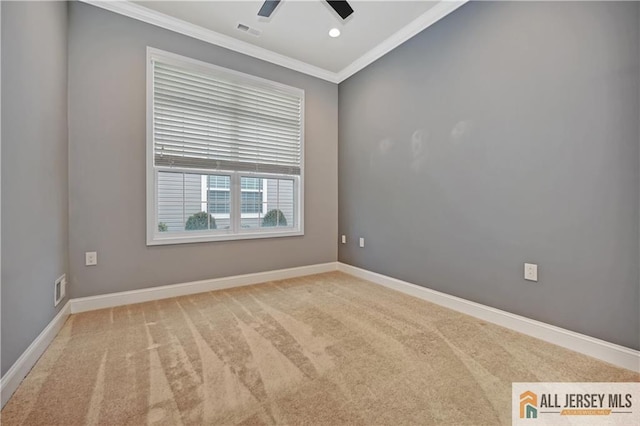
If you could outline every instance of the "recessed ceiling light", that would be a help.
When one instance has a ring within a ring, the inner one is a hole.
[[[340,30],[336,28],[332,28],[329,32],[329,36],[335,38],[339,36],[340,34]]]

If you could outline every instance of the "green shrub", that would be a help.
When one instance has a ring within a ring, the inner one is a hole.
[[[168,231],[168,227],[166,223],[162,222],[159,222],[158,225],[158,231],[161,232],[166,232]]]
[[[216,225],[214,217],[206,212],[198,212],[188,218],[185,228],[187,230],[199,230],[216,229]]]
[[[264,227],[283,226],[287,226],[287,222],[285,217],[282,211],[278,209],[272,209],[265,215],[262,222],[262,226]]]

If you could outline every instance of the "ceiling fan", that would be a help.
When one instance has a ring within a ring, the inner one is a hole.
[[[350,16],[354,11],[351,7],[346,0],[336,0],[338,1],[325,0],[338,14],[343,20]],[[263,4],[258,13],[259,16],[265,17],[269,17],[275,9],[281,0],[266,0]]]

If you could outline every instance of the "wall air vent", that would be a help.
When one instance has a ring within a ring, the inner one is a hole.
[[[250,26],[240,23],[238,23],[236,28],[240,31],[250,34],[256,37],[258,37],[261,35],[261,31],[257,29],[249,27]]]

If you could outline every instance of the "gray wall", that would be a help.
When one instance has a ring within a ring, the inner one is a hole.
[[[183,282],[335,261],[337,257],[337,85],[326,82],[84,4],[70,3],[69,52],[69,117],[70,181],[70,262],[73,298]],[[305,145],[305,235],[301,237],[150,247],[146,247],[145,226],[145,71],[147,45],[304,89],[306,98]],[[84,251],[98,251],[98,266],[84,267]]]
[[[54,281],[68,269],[67,92],[67,3],[2,2],[2,106],[2,189],[2,289],[1,370],[3,375],[57,313],[53,303]]]
[[[340,261],[636,349],[640,348],[639,243],[639,3],[603,3],[471,2],[339,85],[339,232],[349,235],[348,244],[339,246]],[[523,262],[539,263],[539,283],[523,280]],[[366,248],[357,248],[358,236],[365,237]]]

